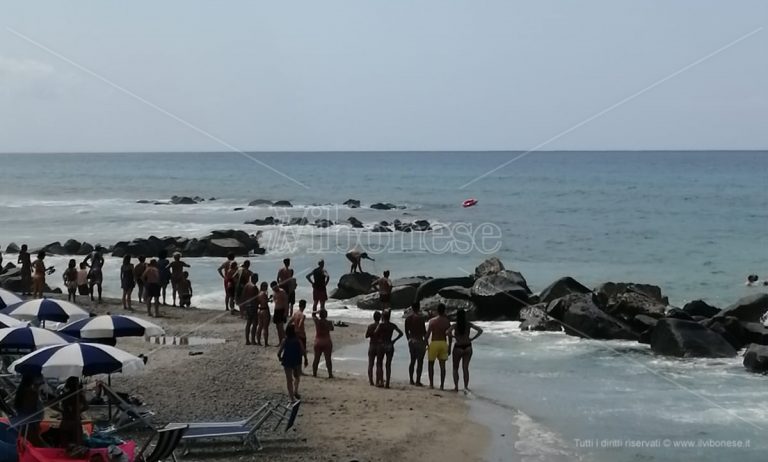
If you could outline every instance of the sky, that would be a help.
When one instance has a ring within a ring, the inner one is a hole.
[[[504,0],[395,0],[195,1],[0,1],[0,152],[255,151],[454,150],[768,149],[768,1],[724,2],[720,0]]]

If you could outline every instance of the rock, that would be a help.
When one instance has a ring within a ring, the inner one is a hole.
[[[700,322],[700,324],[721,335],[734,349],[739,350],[748,344],[747,335],[745,328],[737,318],[733,317],[716,317]]]
[[[182,251],[183,255],[191,257],[196,257],[200,256],[205,255],[207,248],[207,243],[194,238],[188,241]]]
[[[17,244],[12,242],[13,243],[8,244],[8,245],[5,250],[5,253],[11,254],[15,254],[19,253],[20,249],[20,248]]]
[[[196,201],[196,202],[200,202],[205,201],[205,199],[199,196],[196,196],[192,199]]]
[[[94,246],[89,243],[85,242],[83,242],[80,247],[76,253],[76,255],[81,255],[79,256],[88,255],[91,253],[95,250]]]
[[[696,300],[686,303],[682,309],[683,311],[692,316],[703,316],[709,318],[715,316],[720,312],[719,308],[712,306],[701,300]]]
[[[275,207],[283,207],[288,208],[292,207],[292,205],[290,201],[284,200],[277,200],[279,201],[275,201],[272,205]]]
[[[432,316],[437,315],[437,308],[440,303],[446,305],[446,313],[450,319],[455,319],[455,314],[458,309],[464,309],[467,313],[468,320],[477,320],[476,316],[477,308],[476,304],[469,300],[447,299],[436,295],[420,300],[420,305],[422,312],[427,313]]]
[[[385,226],[378,224],[376,226],[375,224],[371,231],[374,232],[391,232],[393,231],[389,228]]]
[[[361,204],[359,200],[351,199],[349,199],[342,203],[345,205],[349,207],[350,208],[359,208]]]
[[[416,292],[416,288],[411,286],[400,286],[398,287],[394,287],[392,291],[390,305],[392,309],[405,309],[410,307],[413,303]],[[383,308],[378,293],[374,293],[361,297],[357,302],[357,307],[361,309],[372,310],[379,310]]]
[[[389,210],[397,208],[397,206],[393,204],[389,203],[375,203],[370,206],[371,209],[382,210]]]
[[[264,199],[255,199],[257,200],[253,200],[248,203],[248,206],[253,206],[270,205],[270,206],[273,204],[272,201]]]
[[[141,204],[151,204],[152,202],[153,201],[145,200],[137,200],[136,203]]]
[[[467,288],[471,288],[475,280],[471,277],[454,277],[450,278],[436,278],[423,282],[418,288],[416,296],[416,301],[437,295],[440,289],[452,286],[459,286]]]
[[[41,250],[45,251],[49,255],[67,255],[68,253],[64,247],[63,247],[59,241],[57,241],[44,246]],[[31,252],[34,256],[37,252]]]
[[[269,216],[263,219],[256,219],[251,221],[247,221],[243,224],[246,224],[258,226],[266,226],[273,225],[277,224],[275,219],[276,218]]]
[[[733,316],[744,322],[759,322],[768,309],[768,293],[759,293],[744,297],[719,312],[717,316]]]
[[[457,299],[470,300],[472,296],[471,289],[460,286],[450,286],[441,289],[437,292],[440,296],[448,299]]]
[[[528,288],[525,280],[520,273],[505,270],[495,274],[490,274],[476,279],[471,289],[472,299],[478,306],[477,319],[488,320],[493,320],[502,318],[514,320],[519,319],[519,310],[528,304],[528,296],[531,292]]]
[[[319,219],[315,220],[314,225],[319,228],[327,228],[333,226],[333,222],[331,220],[320,218],[322,219]]]
[[[475,278],[479,278],[487,275],[499,273],[505,269],[503,263],[496,257],[492,257],[487,259],[475,268],[474,274]]]
[[[657,318],[642,314],[639,314],[632,319],[631,325],[635,331],[639,332],[643,332],[647,330],[655,327],[658,322]]]
[[[329,295],[329,298],[333,299],[342,300],[350,299],[359,295],[355,293],[346,289],[337,287],[333,289]]]
[[[763,345],[751,344],[748,348],[744,355],[743,365],[749,372],[764,373],[768,373],[768,346]]]
[[[298,226],[305,226],[309,224],[308,218],[304,217],[294,217],[290,219],[289,225]]]
[[[668,301],[667,297],[663,296],[660,287],[654,285],[622,282],[616,283],[610,282],[606,282],[595,288],[594,292],[605,295],[606,300],[614,297],[619,294],[629,291],[639,292],[647,296],[664,305],[668,305]]]
[[[411,277],[397,278],[391,280],[393,287],[404,286],[411,286],[417,288],[422,284],[427,281],[433,279],[425,276],[413,276]]]
[[[347,222],[354,228],[362,228],[365,226],[364,225],[361,221],[354,217],[348,217]]]
[[[596,305],[591,294],[574,294],[558,299],[568,303],[562,316],[563,325],[566,334],[591,339],[614,339],[637,340],[638,336],[628,325],[606,313]]]
[[[409,226],[409,227],[415,231],[422,231],[422,232],[431,230],[431,224],[426,220],[416,220],[413,224]]]
[[[216,238],[209,241],[205,251],[209,256],[226,257],[230,252],[240,256],[248,254],[248,250],[244,244],[233,238]]]
[[[152,203],[154,204],[152,205],[171,205],[171,203],[170,202],[162,201],[156,201]]]
[[[580,283],[571,277],[564,277],[557,280],[544,289],[539,294],[539,298],[541,302],[548,303],[554,300],[570,294],[584,294],[591,293],[591,290]]]
[[[666,312],[664,317],[676,319],[679,319],[691,321],[695,321],[695,319],[683,310],[677,308],[673,308]]]
[[[63,247],[67,254],[70,255],[76,255],[79,250],[82,244],[78,241],[73,239],[69,239],[64,243]]]
[[[587,300],[597,306],[596,297],[594,294],[570,294],[554,300],[548,303],[545,310],[548,315],[553,318],[562,321],[565,313],[571,304],[576,303],[586,303]]]
[[[215,197],[211,197],[207,200],[210,201],[214,201],[218,199]]]
[[[544,303],[537,304],[525,307],[520,310],[520,318],[521,320],[520,329],[524,331],[561,331],[562,329],[561,324],[546,314],[546,304]]]
[[[338,287],[355,296],[371,293],[372,291],[371,285],[379,278],[372,274],[364,272],[359,273],[348,273],[341,276],[338,283]]]
[[[636,316],[641,314],[657,318],[661,318],[665,316],[666,306],[640,292],[628,291],[618,294],[611,298],[606,306],[605,311],[613,316],[626,321],[629,321]]]
[[[171,203],[175,205],[190,205],[195,204],[198,202],[193,198],[192,198],[185,196],[173,196],[171,199]]]
[[[234,211],[239,211],[246,210],[242,207],[237,207],[232,210]]]
[[[389,225],[391,224],[386,221],[381,221],[380,220],[379,225],[387,227],[391,226]]]
[[[736,350],[719,334],[696,322],[676,319],[664,318],[658,322],[651,335],[650,343],[652,350],[655,354],[680,357],[732,357],[736,355]]]
[[[746,343],[749,343],[763,345],[768,345],[768,329],[762,323],[742,322],[741,324],[745,337]]]

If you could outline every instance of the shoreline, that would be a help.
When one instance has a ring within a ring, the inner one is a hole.
[[[390,390],[369,387],[364,373],[357,372],[338,355],[364,337],[365,325],[350,321],[348,327],[337,327],[334,333],[334,380],[327,379],[322,360],[317,377],[303,376],[301,384],[302,405],[294,432],[263,434],[263,450],[258,452],[243,451],[239,446],[194,445],[185,460],[272,460],[276,461],[321,460],[398,461],[405,460],[444,461],[487,461],[491,430],[472,418],[470,403],[453,393],[414,388],[395,378]],[[277,347],[244,346],[243,320],[224,311],[162,307],[163,318],[149,318],[166,329],[166,344],[149,342],[141,338],[120,338],[117,347],[135,354],[143,353],[150,357],[145,372],[133,375],[114,374],[112,380],[114,390],[139,394],[154,412],[153,423],[160,426],[172,421],[206,421],[239,419],[251,414],[263,400],[287,402],[284,374],[276,359]],[[125,314],[118,300],[106,299],[102,305],[83,306],[99,314]],[[173,344],[171,337],[188,336],[189,345]],[[394,368],[408,367],[402,354],[395,359]],[[307,327],[309,344],[314,336],[311,321]],[[276,333],[271,326],[270,337],[271,346],[276,343]],[[144,309],[136,309],[131,315],[146,317]],[[142,442],[146,433],[132,433]],[[313,353],[309,352],[310,372]]]

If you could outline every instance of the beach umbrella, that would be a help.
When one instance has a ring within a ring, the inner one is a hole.
[[[78,307],[78,306],[66,301],[53,299],[37,299],[20,302],[9,306],[0,312],[18,319],[33,321],[34,320],[60,322],[64,322],[73,321],[90,317],[89,313]]]
[[[14,293],[4,289],[0,288],[0,309],[3,309],[11,305],[24,301]]]
[[[57,330],[59,332],[74,337],[85,339],[106,339],[122,337],[160,336],[166,334],[163,328],[153,323],[134,316],[118,315],[102,315],[72,322]]]
[[[57,345],[44,348],[31,353],[15,361],[10,365],[9,370],[21,374],[41,374],[46,377],[57,378],[88,376],[121,372],[126,373],[135,372],[144,369],[144,363],[142,359],[117,348],[101,344],[85,343],[71,343],[64,345]]]
[[[40,348],[56,345],[64,345],[77,341],[77,339],[60,333],[36,327],[20,326],[0,329],[0,354],[24,354],[32,352]]]
[[[14,318],[9,316],[5,314],[0,313],[0,328],[15,327],[20,326],[24,326],[28,325],[28,323]]]

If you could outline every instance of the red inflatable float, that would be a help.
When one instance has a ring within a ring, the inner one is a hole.
[[[469,207],[476,205],[478,201],[476,199],[472,198],[465,200],[462,205],[466,208]]]

